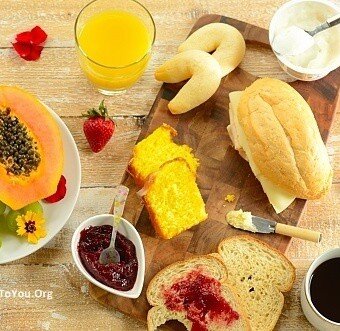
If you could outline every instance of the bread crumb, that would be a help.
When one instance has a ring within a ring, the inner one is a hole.
[[[67,317],[63,315],[56,312],[52,312],[51,317],[55,319],[62,320],[67,320]]]
[[[234,202],[235,198],[235,195],[233,194],[227,194],[225,198],[225,201],[230,202],[228,203]]]
[[[81,292],[84,294],[88,294],[89,293],[89,289],[87,285],[85,284],[81,286]]]
[[[37,325],[39,329],[46,331],[50,330],[50,328],[51,322],[49,321],[37,321]]]

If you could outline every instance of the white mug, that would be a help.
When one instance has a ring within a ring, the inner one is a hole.
[[[324,262],[334,258],[340,258],[340,248],[336,248],[328,251],[319,256],[311,265],[308,270],[306,275],[302,283],[301,290],[301,303],[302,309],[306,317],[311,324],[316,328],[321,331],[340,331],[340,323],[335,322],[328,319],[319,313],[312,303],[310,291],[310,283],[311,277],[317,267]]]

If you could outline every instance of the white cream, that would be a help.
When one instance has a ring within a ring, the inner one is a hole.
[[[253,225],[252,220],[252,214],[249,212],[245,212],[241,209],[236,211],[231,211],[227,213],[226,218],[227,222],[233,227],[248,231],[253,232],[255,233],[257,230],[255,226]]]
[[[314,40],[314,44],[301,54],[293,55],[286,55],[287,60],[293,64],[301,67],[319,69],[334,65],[339,66],[340,64],[340,26],[335,26],[319,33],[312,37]],[[282,33],[293,26],[295,26],[304,30],[312,30],[318,25],[323,23],[329,18],[337,14],[336,10],[322,3],[309,1],[305,1],[289,7],[283,12],[281,17],[275,27],[274,40]],[[292,47],[296,47],[292,40],[287,40],[286,48],[289,48],[289,43],[292,43]],[[300,44],[307,42],[304,38]],[[284,45],[279,46],[284,47]]]
[[[239,151],[241,156],[245,158],[249,163],[252,170],[257,179],[260,181],[261,185],[269,200],[276,212],[279,213],[286,209],[294,200],[296,196],[293,196],[276,185],[262,175],[255,163],[252,157],[248,143],[244,132],[238,120],[237,111],[243,91],[236,91],[229,94],[230,101],[229,110],[230,120],[230,124],[227,128],[232,141],[235,148]]]
[[[279,53],[281,55],[297,55],[302,53],[306,51],[313,46],[315,42],[314,38],[310,35],[304,30],[294,25],[283,30],[278,34],[276,35],[272,45],[275,52]]]

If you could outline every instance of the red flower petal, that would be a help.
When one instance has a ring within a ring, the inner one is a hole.
[[[22,43],[30,43],[32,39],[32,36],[31,31],[26,31],[21,33],[20,33],[16,35],[16,41]]]
[[[38,45],[42,43],[47,39],[47,35],[45,31],[38,26],[35,26],[31,31],[31,42],[36,45]]]
[[[66,193],[66,186],[61,187],[63,188],[58,189],[58,192],[57,192],[51,196],[44,199],[45,202],[51,203],[55,203],[61,200],[65,197]]]
[[[23,43],[16,42],[18,43],[13,43],[13,46],[14,48],[20,56],[22,58],[28,61],[35,61],[39,59],[43,48],[42,46],[35,45]]]
[[[17,53],[24,59],[28,61],[34,61],[39,59],[43,48],[43,46],[38,46],[46,40],[47,36],[44,30],[42,30],[39,26],[35,26],[31,31],[27,31],[20,33],[16,36],[16,43],[13,43],[13,46]]]
[[[65,197],[67,191],[66,186],[66,178],[63,176],[61,176],[60,180],[57,187],[57,191],[52,195],[44,199],[44,201],[49,203],[53,203],[57,202],[61,200]]]
[[[62,186],[66,186],[66,182],[67,184],[66,179],[63,175],[62,175],[58,184],[58,185]]]
[[[43,46],[33,45],[31,45],[31,51],[24,59],[28,61],[35,61],[39,59],[43,48]]]
[[[18,42],[12,44],[14,48],[19,55],[20,57],[24,58],[28,56],[30,54],[31,50],[31,45],[29,44]]]

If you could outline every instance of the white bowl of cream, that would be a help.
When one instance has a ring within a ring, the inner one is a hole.
[[[310,81],[319,79],[325,76],[330,72],[340,66],[340,24],[317,34],[313,37],[315,42],[313,46],[309,48],[303,53],[295,55],[284,55],[274,52],[281,66],[287,73],[296,78],[301,80]],[[307,30],[312,30],[317,26],[336,14],[340,13],[340,8],[332,2],[327,0],[293,0],[288,2],[279,8],[274,15],[271,21],[269,29],[269,40],[273,49],[273,43],[276,37],[294,26]],[[286,49],[289,49],[289,45],[287,45]],[[287,39],[287,43],[291,42]]]

